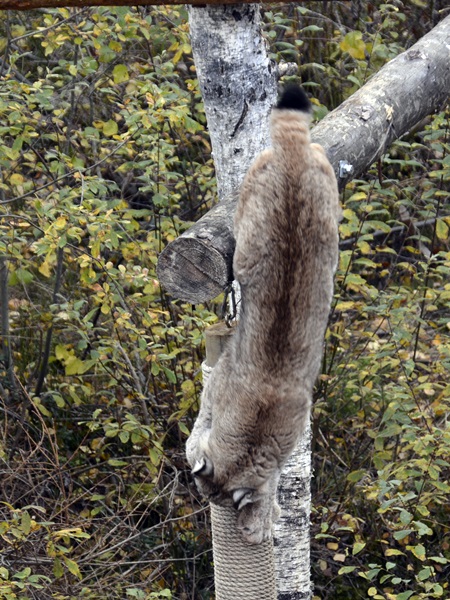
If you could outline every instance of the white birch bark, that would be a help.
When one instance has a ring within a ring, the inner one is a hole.
[[[195,65],[205,107],[216,172],[219,200],[235,196],[249,166],[257,154],[270,145],[268,123],[270,111],[276,99],[275,67],[269,60],[261,33],[260,10],[257,4],[227,5],[189,8],[189,18],[191,41]]]
[[[278,600],[310,600],[312,596],[312,587],[310,575],[310,522],[311,500],[311,430],[309,423],[294,452],[289,459],[283,470],[278,489],[278,499],[281,509],[280,519],[275,523],[274,537],[276,576],[278,595]]]

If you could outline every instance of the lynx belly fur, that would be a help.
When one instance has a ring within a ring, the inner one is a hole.
[[[276,491],[280,471],[294,448],[309,418],[313,386],[320,369],[323,341],[333,293],[333,279],[338,259],[338,224],[340,212],[336,177],[322,147],[309,141],[310,103],[301,88],[292,86],[286,89],[271,116],[272,147],[262,152],[253,163],[244,180],[234,219],[236,246],[233,265],[235,277],[241,286],[242,308],[236,332],[205,385],[199,415],[187,444],[187,456],[199,489],[211,502],[226,506],[233,505],[238,511],[238,526],[247,543],[260,543],[271,535],[272,521],[277,518]]]

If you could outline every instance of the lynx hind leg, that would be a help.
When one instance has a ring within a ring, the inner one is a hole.
[[[208,447],[209,438],[211,431],[211,425],[209,420],[202,420],[199,416],[194,426],[192,432],[186,443],[186,454],[187,460],[193,471],[198,472],[202,469],[199,468],[199,463],[205,461],[206,451]]]
[[[200,409],[192,431],[186,443],[186,454],[189,465],[193,468],[197,461],[203,456],[205,448],[207,447],[209,436],[211,432],[212,422],[212,408],[211,393],[207,382],[203,390],[201,397]]]

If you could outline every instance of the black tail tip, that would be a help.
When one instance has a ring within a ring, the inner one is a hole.
[[[278,109],[283,109],[296,110],[304,112],[311,112],[312,109],[311,104],[306,94],[302,88],[296,84],[290,84],[285,87],[279,100],[277,106]]]

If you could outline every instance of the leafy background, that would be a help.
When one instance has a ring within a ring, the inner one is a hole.
[[[183,447],[198,407],[204,328],[219,319],[221,300],[193,307],[167,298],[154,275],[158,252],[215,202],[215,183],[210,144],[189,43],[187,17],[183,7],[44,9],[38,11],[0,13],[0,322],[0,599],[47,600],[150,598],[213,598],[212,562],[207,511],[187,474]],[[449,108],[444,108],[397,141],[361,179],[350,183],[342,195],[341,256],[321,375],[315,392],[312,563],[316,600],[370,598],[392,600],[449,598],[450,387],[449,284],[450,169]],[[382,65],[415,42],[449,12],[444,1],[354,1],[265,6],[264,31],[273,59],[298,63],[299,77],[312,98],[318,120],[366,82]]]

